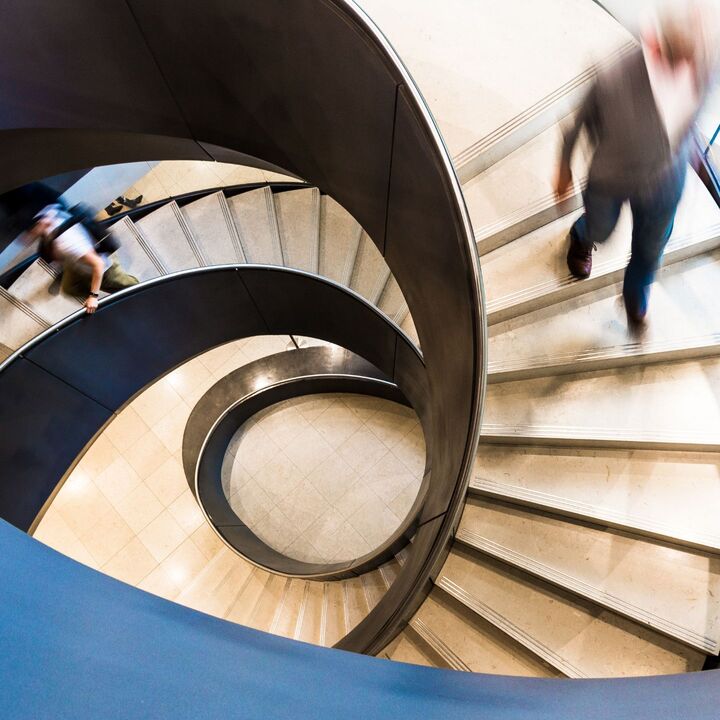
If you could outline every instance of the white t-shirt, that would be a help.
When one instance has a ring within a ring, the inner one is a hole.
[[[62,259],[64,263],[72,266],[74,271],[91,274],[91,267],[84,263],[79,262],[80,258],[94,249],[94,239],[80,222],[66,230],[54,240],[54,247],[56,252]],[[42,213],[50,221],[50,231],[54,230],[72,216],[58,205],[51,205],[43,209]],[[107,254],[99,254],[105,266],[105,271],[110,267],[111,261]]]

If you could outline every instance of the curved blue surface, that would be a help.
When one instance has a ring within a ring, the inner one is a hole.
[[[100,574],[43,545],[0,520],[0,704],[2,719],[41,719],[240,718],[250,720],[309,718],[381,720],[405,718],[432,719],[467,718],[501,720],[595,720],[604,719],[662,720],[718,718],[720,671],[630,680],[540,680],[481,675],[407,665],[288,640],[223,621],[161,599]]]

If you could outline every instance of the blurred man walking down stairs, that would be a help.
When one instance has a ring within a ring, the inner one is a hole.
[[[631,258],[625,274],[623,296],[629,327],[636,331],[642,328],[647,312],[650,287],[672,229],[693,147],[693,124],[704,102],[710,82],[717,68],[715,49],[711,36],[716,34],[715,14],[695,3],[687,7],[662,13],[654,28],[645,29],[642,46],[611,68],[601,72],[565,135],[555,189],[559,197],[566,192],[572,180],[570,158],[581,130],[585,128],[595,148],[584,197],[585,212],[570,230],[567,260],[570,271],[577,278],[586,278],[591,274],[593,249],[608,238],[616,225],[623,203],[629,201],[633,217]]]

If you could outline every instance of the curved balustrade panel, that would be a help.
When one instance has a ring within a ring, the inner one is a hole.
[[[421,601],[410,591],[425,587],[432,571],[444,557],[470,473],[479,431],[479,414],[484,381],[484,311],[474,239],[458,183],[442,139],[417,88],[387,40],[357,6],[348,0],[209,0],[203,3],[179,3],[174,0],[77,0],[71,13],[52,0],[11,0],[4,4],[0,40],[0,58],[3,64],[3,102],[0,111],[0,190],[73,169],[141,159],[228,159],[237,154],[255,157],[307,180],[335,198],[359,221],[384,255],[409,304],[425,356],[427,393],[424,400],[426,436],[434,448],[431,485],[437,490],[424,509],[423,526],[406,565],[393,589],[395,624],[377,621],[378,635],[371,644],[349,643],[351,649],[380,649]],[[151,319],[142,315],[136,301],[128,300],[128,329],[73,329],[78,349],[95,343],[142,345],[141,323],[160,328],[167,344],[178,342],[177,356],[190,353],[194,340],[163,326],[164,307]],[[113,383],[95,382],[88,395],[112,411],[133,387],[122,371]],[[51,354],[30,359],[70,382],[81,381],[87,367]],[[273,311],[298,333],[302,307],[289,307],[280,290]],[[352,323],[336,328],[340,344],[358,329]],[[223,298],[214,312],[233,312],[232,303]],[[355,632],[367,639],[371,618]],[[394,370],[359,351],[385,373]],[[22,527],[29,520],[27,511],[16,519]],[[250,324],[257,320],[251,311],[241,321]],[[26,62],[28,48],[33,48],[32,62]]]
[[[1,615],[0,684],[5,718],[154,718],[241,717],[247,720],[274,718],[347,718],[351,720],[482,718],[489,720],[578,720],[689,718],[706,719],[716,716],[718,672],[613,681],[595,680],[552,681],[481,675],[415,666],[329,650],[263,633],[207,616],[112,580],[53,551],[0,521],[0,575],[13,581],[0,584],[0,607],[14,609],[12,617]]]
[[[0,482],[0,516],[22,529],[28,529],[70,464],[107,420],[145,386],[192,357],[231,340],[255,335],[296,333],[316,337],[338,344],[365,358],[394,382],[396,369],[407,398],[426,394],[420,355],[391,322],[359,296],[327,280],[293,270],[243,265],[191,270],[151,281],[104,299],[94,316],[79,312],[32,341],[3,365],[0,374],[0,465],[6,469]],[[397,347],[403,347],[402,362],[397,365]],[[415,385],[405,380],[412,376],[420,379]],[[301,329],[292,324],[302,318]],[[153,324],[143,321],[152,314]]]

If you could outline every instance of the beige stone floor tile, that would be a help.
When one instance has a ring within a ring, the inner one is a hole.
[[[404,463],[410,472],[421,477],[424,472],[426,461],[426,448],[424,438],[421,430],[418,425],[416,429],[412,430],[406,435],[393,447],[392,452],[395,455]]]
[[[153,431],[170,453],[174,453],[182,449],[183,434],[191,412],[191,407],[184,402],[182,402],[175,407],[171,413],[160,421],[153,427]]]
[[[306,535],[300,535],[283,550],[283,554],[287,556],[301,561],[313,563],[314,562],[324,562],[323,557]]]
[[[252,478],[260,485],[271,500],[276,504],[282,505],[283,501],[302,483],[303,473],[288,457],[284,452],[280,451],[269,459]],[[245,458],[253,455],[257,447],[248,442],[241,445],[239,450],[242,454],[242,462],[246,462]],[[263,456],[266,449],[262,449]]]
[[[120,412],[107,427],[105,431],[106,436],[110,440],[120,453],[124,453],[150,429],[131,405]]]
[[[142,530],[163,511],[164,506],[146,484],[141,482],[136,488],[115,503],[115,509],[135,535]]]
[[[242,489],[229,498],[230,505],[233,510],[246,524],[251,523],[253,517],[267,513],[274,507],[274,503],[260,485],[253,478],[244,485]]]
[[[308,427],[302,431],[289,443],[284,447],[284,451],[287,456],[299,470],[303,479],[321,464],[333,451],[332,447],[323,439],[319,432],[312,427]]]
[[[223,542],[208,523],[206,521],[189,536],[208,561],[214,558],[225,546]]]
[[[163,565],[159,563],[137,586],[138,588],[162,598],[169,600],[175,600],[180,592],[180,586],[176,583]]]
[[[126,545],[135,536],[135,532],[120,513],[111,507],[100,517],[87,519],[88,525],[86,529],[79,534],[79,538],[90,553],[98,566],[102,566],[106,563]]]
[[[242,350],[235,350],[230,357],[217,367],[213,374],[215,381],[221,380],[231,373],[247,365],[250,361]]]
[[[134,537],[102,567],[102,571],[115,578],[132,585],[136,585],[157,566],[157,561],[138,537]]]
[[[234,342],[230,342],[216,347],[198,357],[199,362],[211,373],[213,374],[227,361],[241,349]]]
[[[157,563],[161,562],[185,540],[188,534],[179,525],[167,508],[137,535]]]
[[[332,538],[326,535],[319,538],[310,536],[313,543],[324,556],[331,562],[349,562],[362,557],[375,549],[370,543],[347,522],[343,522],[336,536]]]
[[[363,426],[363,421],[355,414],[349,411],[346,405],[340,401],[330,406],[314,419],[312,424],[322,437],[333,449],[337,449],[344,442],[355,432]]]
[[[106,513],[112,508],[111,504],[104,493],[100,491],[95,483],[85,483],[81,491],[67,496],[65,502],[59,508],[59,512],[71,530],[78,536],[91,524]]]
[[[102,473],[97,477],[95,483],[102,492],[105,497],[112,503],[118,502],[140,484],[141,479],[123,456],[116,460]]]
[[[47,512],[33,535],[35,539],[70,557],[75,560],[95,569],[99,568],[98,564],[84,545],[58,512],[51,507]]]
[[[335,509],[339,512],[340,516],[346,519],[350,517],[362,507],[368,503],[381,504],[379,500],[371,488],[360,479],[357,483],[348,490],[334,505]]]
[[[263,335],[246,338],[241,341],[241,348],[246,357],[249,362],[260,359],[272,354],[287,351],[289,342],[291,343],[290,337],[286,335]]]
[[[361,476],[361,481],[371,488],[376,495],[387,505],[401,493],[409,484],[417,488],[421,480],[416,473],[411,473],[403,462],[393,453],[389,452],[370,468]]]
[[[401,520],[406,517],[417,497],[420,487],[421,481],[418,481],[416,484],[412,483],[405,487],[392,501],[388,503],[388,508]]]
[[[334,399],[329,395],[319,394],[321,395],[310,395],[296,398],[294,406],[307,421],[312,422],[316,419],[333,404]]]
[[[378,547],[396,531],[399,525],[399,520],[386,506],[372,502],[361,507],[348,518],[349,523],[362,535],[373,548]]]
[[[246,444],[252,451],[235,454],[243,469],[247,471],[253,477],[268,463],[273,460],[280,454],[281,450],[268,436],[260,426],[255,426],[246,431],[244,427],[240,429],[236,443],[238,448]]]
[[[154,432],[150,431],[145,434],[125,452],[125,458],[142,480],[147,479],[170,457],[170,453]]]
[[[338,447],[338,454],[356,471],[362,474],[370,468],[388,452],[387,446],[378,437],[362,428],[352,435]]]
[[[163,378],[149,387],[134,399],[131,405],[144,421],[151,428],[169,414],[182,400],[167,378]]]
[[[145,481],[145,483],[162,504],[166,507],[176,500],[188,487],[184,472],[182,466],[175,457],[168,457]]]
[[[358,416],[364,423],[382,407],[385,401],[379,398],[368,396],[349,394],[343,395],[343,402],[348,409],[354,414]]]
[[[324,513],[331,508],[329,504],[315,488],[309,480],[304,480],[287,495],[278,502],[278,506],[283,512],[295,533],[303,534],[313,522]]]
[[[358,474],[342,458],[339,454],[333,453],[308,475],[307,479],[311,482],[313,487],[332,505],[359,480]]]
[[[58,511],[66,502],[74,497],[80,496],[87,491],[88,485],[93,483],[93,477],[82,466],[77,465],[67,477],[58,491],[51,504],[54,511]]]
[[[201,362],[196,360],[184,364],[170,373],[165,378],[185,403],[191,407],[204,395],[215,382],[213,375]]]
[[[169,579],[181,589],[188,587],[208,565],[207,560],[190,537],[188,538],[160,564]]]
[[[254,533],[270,546],[281,552],[297,538],[298,534],[298,529],[294,523],[294,519],[286,515],[281,508],[276,506],[265,515],[260,522],[255,523],[252,527]]]
[[[403,407],[399,405],[387,403],[368,418],[364,425],[389,448],[393,447],[411,430],[420,424],[415,416],[408,416]]]
[[[103,432],[96,438],[91,446],[81,459],[77,467],[84,469],[93,479],[102,473],[116,460],[120,457],[120,453]]]
[[[187,489],[174,501],[167,507],[170,513],[180,526],[186,535],[190,535],[202,525],[205,521],[203,514],[194,495]]]
[[[282,448],[294,439],[302,431],[309,427],[309,423],[301,413],[293,406],[283,403],[271,408],[261,419],[263,429],[267,434],[278,446]]]

